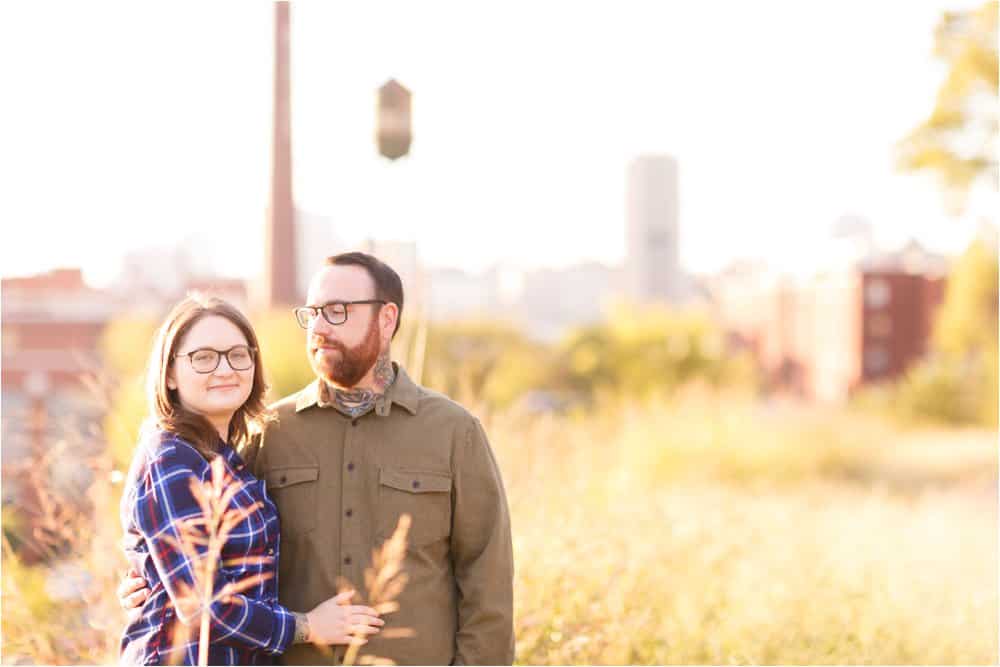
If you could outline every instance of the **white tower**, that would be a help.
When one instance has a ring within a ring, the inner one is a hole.
[[[640,302],[658,301],[675,302],[683,297],[682,278],[679,266],[678,237],[678,169],[676,160],[667,155],[642,155],[630,162],[627,169],[626,198],[626,282],[628,296]]]

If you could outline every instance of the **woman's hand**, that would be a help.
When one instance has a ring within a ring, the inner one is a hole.
[[[356,592],[346,591],[325,601],[306,614],[308,618],[309,630],[308,641],[318,644],[350,644],[356,634],[366,638],[379,632],[384,622],[373,608],[365,606],[349,605],[349,601]],[[367,638],[359,643],[367,643]]]
[[[127,611],[131,611],[136,608],[140,607],[148,597],[150,591],[146,582],[133,566],[123,576],[123,577],[117,588],[117,594],[120,605]]]

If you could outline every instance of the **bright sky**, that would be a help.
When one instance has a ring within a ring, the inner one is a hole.
[[[295,3],[292,8],[295,191],[298,208],[333,217],[339,236],[352,243],[367,237],[416,240],[424,263],[480,270],[499,260],[518,267],[563,266],[589,258],[616,264],[624,258],[624,165],[637,153],[662,151],[676,156],[680,166],[681,262],[695,272],[713,271],[734,258],[756,255],[793,270],[814,261],[833,222],[845,213],[869,217],[880,241],[892,245],[913,236],[940,250],[957,251],[968,240],[986,204],[959,219],[949,218],[930,178],[893,172],[892,145],[928,113],[945,69],[932,58],[933,29],[943,10],[972,6],[973,2],[690,2],[498,3]],[[269,2],[0,3],[0,119],[0,273],[24,275],[59,266],[82,266],[89,281],[102,285],[114,276],[126,251],[192,241],[223,275],[254,275],[260,265],[269,160],[273,8]],[[374,90],[392,76],[414,91],[414,142],[410,157],[392,164],[376,155],[373,141]]]

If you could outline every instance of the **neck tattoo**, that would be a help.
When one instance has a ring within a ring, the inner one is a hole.
[[[387,351],[377,357],[373,371],[374,379],[374,388],[343,389],[333,388],[331,405],[343,414],[353,419],[366,413],[373,409],[377,398],[383,395],[395,379],[395,374]]]

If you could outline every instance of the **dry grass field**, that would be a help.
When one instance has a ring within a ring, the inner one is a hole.
[[[992,664],[997,662],[997,434],[973,431],[900,431],[885,423],[844,414],[696,399],[676,404],[575,419],[541,419],[528,424],[515,418],[498,418],[490,425],[511,496],[515,538],[518,662],[525,664]]]
[[[690,393],[682,398],[591,413],[536,416],[508,412],[484,418],[503,471],[512,509],[516,566],[517,661],[522,664],[901,664],[984,664],[997,662],[997,433],[971,430],[905,430],[882,420],[846,413]],[[74,549],[51,571],[24,565],[5,552],[3,575],[3,663],[114,663],[120,614],[113,601],[114,572],[122,565],[116,550],[115,477],[108,472],[90,492],[103,519],[76,533]]]

